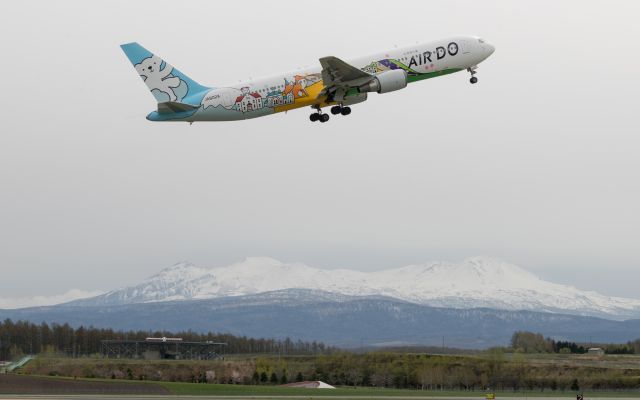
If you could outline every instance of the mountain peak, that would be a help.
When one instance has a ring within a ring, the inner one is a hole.
[[[266,256],[249,256],[244,258],[245,261],[256,262],[264,262],[280,264],[282,263],[281,261],[272,257]]]
[[[460,265],[467,265],[478,273],[495,278],[503,278],[516,279],[525,282],[537,281],[540,279],[537,276],[519,266],[515,265],[494,257],[480,256],[475,257],[471,257],[464,260]]]
[[[534,284],[541,282],[538,277],[522,268],[494,257],[478,256],[467,258],[458,263],[441,261],[409,266],[391,270],[401,275],[414,275],[421,285],[435,288],[444,282],[448,282],[455,287],[460,288],[476,289],[483,288],[488,290],[493,287],[507,287],[516,288],[529,287]]]
[[[246,266],[254,266],[258,267],[269,266],[282,266],[284,263],[276,259],[270,257],[264,256],[252,256],[244,258],[241,262],[235,264]]]
[[[196,265],[189,261],[184,260],[186,261],[181,261],[174,264],[170,266],[164,267],[164,268],[160,270],[160,272],[176,270],[180,270],[187,269],[194,267],[196,267]]]

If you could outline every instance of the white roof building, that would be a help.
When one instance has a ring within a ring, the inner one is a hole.
[[[324,389],[335,389],[335,387],[324,382],[320,381],[301,381],[303,382],[298,382],[282,385],[280,386],[287,387],[303,388]]]

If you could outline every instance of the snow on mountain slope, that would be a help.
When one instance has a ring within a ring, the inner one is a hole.
[[[188,263],[180,263],[164,269],[139,285],[117,290],[89,299],[77,301],[73,304],[94,305],[110,305],[183,300],[204,299],[246,295],[288,289],[309,289],[353,296],[386,296],[423,305],[466,309],[482,307],[509,310],[527,310],[570,313],[620,319],[640,317],[640,300],[610,297],[564,285],[544,281],[522,268],[493,258],[477,257],[467,259],[459,263],[435,262],[369,273],[342,269],[334,270],[317,269],[298,263],[284,263],[267,257],[252,257],[225,267],[204,268]]]

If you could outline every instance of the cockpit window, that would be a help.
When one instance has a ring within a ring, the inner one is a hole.
[[[480,38],[478,38],[478,42],[481,43],[485,43],[484,39]]]

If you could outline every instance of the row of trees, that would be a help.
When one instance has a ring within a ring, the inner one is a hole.
[[[283,361],[269,359],[256,362],[256,376],[270,376],[273,381],[289,380],[299,376],[313,380],[318,379],[336,385],[408,388],[426,390],[484,390],[488,389],[520,391],[518,390],[560,391],[594,389],[640,389],[640,381],[635,371],[618,368],[596,368],[585,365],[541,364],[529,361],[523,356],[506,358],[503,352],[495,348],[477,356],[440,356],[421,354],[377,353],[354,354],[350,353],[338,353],[316,356],[309,364],[299,359],[290,359]]]
[[[520,353],[507,357],[498,349],[492,349],[477,356],[442,356],[419,354],[372,352],[362,354],[339,352],[323,355],[234,357],[221,361],[163,361],[106,359],[88,362],[82,359],[37,358],[26,366],[22,373],[114,379],[139,379],[210,383],[272,385],[305,380],[321,380],[333,385],[350,386],[401,388],[424,390],[461,390],[476,391],[490,388],[501,391],[535,390],[540,391],[619,390],[640,389],[640,381],[636,369],[615,365],[594,367],[589,363],[541,363]]]
[[[74,357],[93,355],[101,352],[101,341],[121,339],[130,340],[143,340],[148,337],[180,337],[187,341],[205,341],[222,342],[228,344],[224,351],[231,354],[280,354],[284,355],[323,354],[336,350],[319,342],[312,342],[294,341],[288,338],[284,339],[258,339],[228,334],[212,333],[201,334],[190,331],[178,332],[156,331],[117,331],[110,329],[81,326],[75,329],[68,324],[50,324],[45,323],[37,324],[25,321],[14,322],[8,319],[0,323],[0,360],[10,360],[25,354],[52,353],[59,353]]]
[[[512,335],[511,344],[512,349],[526,353],[553,353],[582,354],[587,353],[589,347],[597,347],[601,348],[608,354],[640,354],[640,339],[622,344],[594,344],[588,345],[565,341],[557,341],[550,338],[545,338],[542,334],[525,331],[517,331]]]
[[[217,371],[214,380],[206,382],[269,385],[305,380],[321,380],[334,385],[342,386],[416,389],[421,390],[457,390],[474,391],[491,389],[505,391],[535,390],[541,391],[616,390],[640,389],[640,381],[635,370],[615,367],[606,368],[575,364],[542,364],[528,359],[521,354],[507,358],[501,349],[491,349],[477,356],[453,356],[376,352],[360,354],[340,352],[312,357],[261,357],[254,360],[253,375],[239,373],[243,370],[228,363],[225,371]]]

